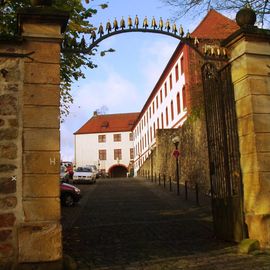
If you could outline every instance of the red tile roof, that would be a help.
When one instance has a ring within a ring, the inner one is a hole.
[[[73,134],[82,134],[101,133],[116,132],[120,132],[131,131],[135,122],[137,119],[139,115],[139,113],[123,113],[121,114],[116,114],[98,115],[94,116],[87,121],[79,130],[78,130]]]
[[[234,32],[239,29],[239,27],[236,23],[236,22],[228,18],[214,10],[210,10],[201,22],[192,33],[191,36],[203,39],[224,39]]]

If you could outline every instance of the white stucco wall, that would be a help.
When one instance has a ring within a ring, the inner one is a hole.
[[[85,134],[81,134],[75,135],[75,161],[76,167],[80,166],[89,165],[96,165],[98,168],[98,163],[100,163],[99,169],[104,169],[107,171],[112,166],[118,164],[118,161],[114,159],[114,149],[122,149],[122,158],[119,163],[128,167],[130,162],[130,149],[133,148],[133,141],[130,141],[129,134],[132,132],[128,131],[129,132],[119,132],[103,133]],[[107,159],[103,161],[103,160],[99,161],[99,150],[106,150],[107,154]],[[121,142],[114,142],[113,135],[115,134],[121,134]],[[106,135],[106,142],[99,143],[98,139],[98,135]]]
[[[168,76],[164,79],[160,88],[153,97],[151,101],[145,111],[140,120],[137,124],[134,129],[134,151],[135,155],[134,160],[134,167],[135,175],[140,167],[151,152],[150,148],[155,146],[155,139],[153,135],[152,136],[152,141],[150,133],[152,126],[152,134],[154,133],[154,122],[156,130],[158,128],[157,121],[159,118],[159,128],[162,129],[161,118],[161,114],[163,114],[164,129],[169,128],[177,128],[183,125],[183,124],[186,119],[187,112],[183,105],[183,95],[182,90],[185,83],[185,77],[183,72],[181,75],[181,66],[180,59],[184,56],[182,52],[175,62],[173,66],[168,73]],[[181,110],[178,115],[177,108],[177,95],[179,91],[180,97],[180,106]],[[141,149],[138,147],[142,137],[144,139],[146,134],[146,143],[143,144],[143,148]],[[175,68],[177,64],[179,68],[179,78],[177,82],[176,81]],[[173,105],[174,119],[171,119],[171,101],[173,101]],[[166,125],[166,106],[168,109],[168,125]],[[167,95],[165,98],[165,92],[164,87],[165,81],[167,84]],[[155,105],[155,111],[153,115],[152,105],[153,100]],[[172,89],[170,89],[170,75],[172,75]],[[148,122],[144,123],[144,115],[146,120],[147,111],[148,113]],[[160,91],[162,88],[162,102],[160,102]],[[156,107],[156,98],[158,95],[158,110]],[[151,106],[151,117],[149,117],[149,109]],[[148,130],[149,132],[149,140],[148,137]]]

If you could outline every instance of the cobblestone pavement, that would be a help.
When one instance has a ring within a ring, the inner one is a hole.
[[[217,241],[213,236],[211,222],[211,212],[208,206],[197,207],[194,203],[185,201],[174,193],[168,191],[153,183],[141,180],[131,179],[110,179],[108,180],[100,180],[94,185],[81,185],[84,196],[80,204],[72,208],[62,208],[62,215],[64,252],[75,259],[79,270],[95,269],[100,270],[174,270],[179,269],[206,270],[223,269],[234,270],[239,269],[270,270],[270,255],[266,251],[251,255],[237,255],[235,244]]]

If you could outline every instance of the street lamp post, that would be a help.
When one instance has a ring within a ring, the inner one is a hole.
[[[180,195],[179,180],[179,157],[180,153],[178,149],[178,147],[180,140],[179,136],[175,136],[172,140],[173,144],[175,145],[175,149],[173,153],[174,156],[176,161],[176,177],[177,189],[177,193],[178,197]]]

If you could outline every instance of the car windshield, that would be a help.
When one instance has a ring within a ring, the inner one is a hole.
[[[81,167],[79,167],[75,170],[78,172],[91,172],[91,168]]]

